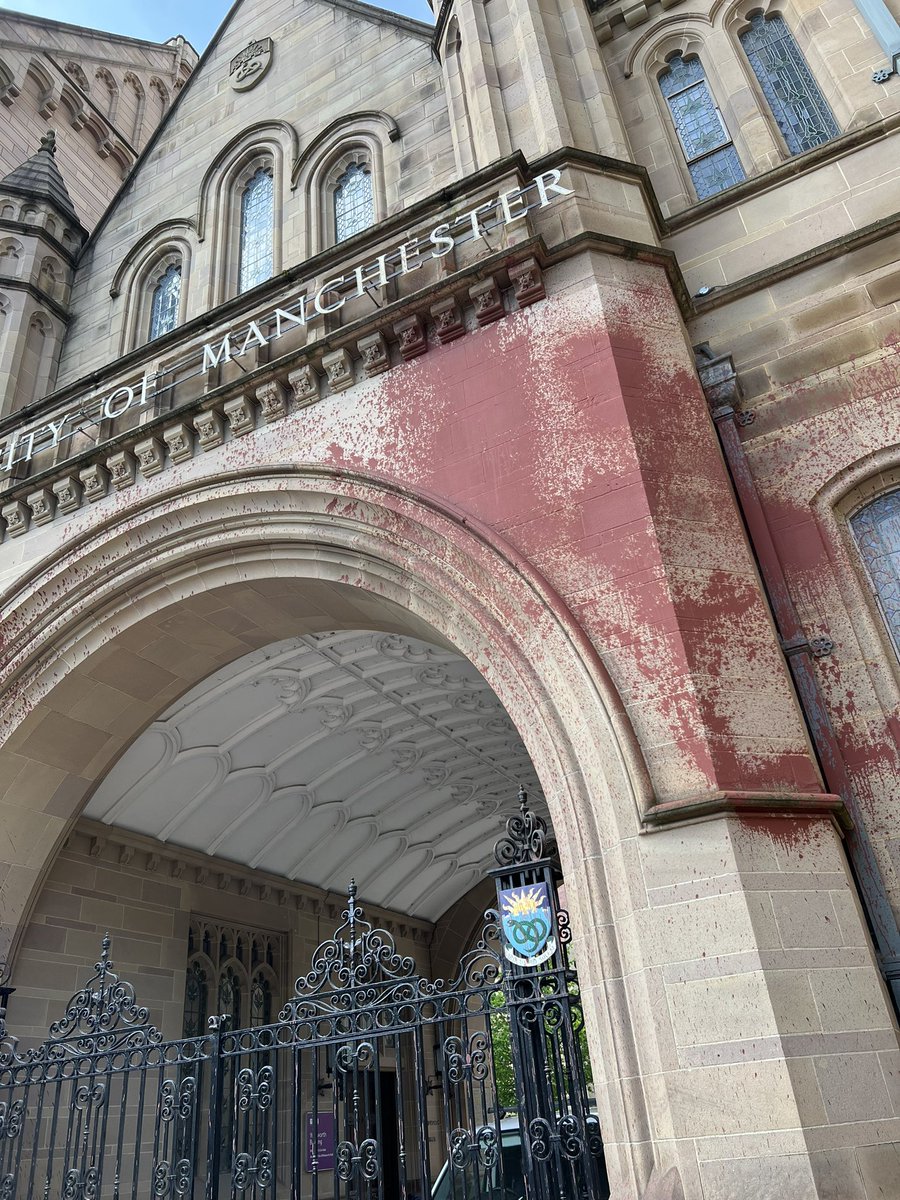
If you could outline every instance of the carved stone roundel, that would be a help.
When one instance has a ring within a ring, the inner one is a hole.
[[[273,52],[273,43],[271,38],[262,38],[251,43],[231,59],[230,70],[230,81],[233,89],[240,92],[249,90],[255,86],[267,72],[271,64]]]

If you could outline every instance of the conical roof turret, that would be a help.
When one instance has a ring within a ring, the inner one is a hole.
[[[0,190],[50,203],[69,220],[80,223],[56,160],[56,133],[51,130],[41,139],[40,150],[0,180]]]

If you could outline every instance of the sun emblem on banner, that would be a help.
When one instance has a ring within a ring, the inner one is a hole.
[[[517,965],[527,967],[535,966],[549,959],[556,950],[556,939],[552,936],[553,922],[551,906],[546,883],[540,883],[526,887],[507,889],[500,892],[501,922],[505,939],[504,952],[507,959]]]

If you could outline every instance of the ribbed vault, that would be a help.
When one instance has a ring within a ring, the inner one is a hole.
[[[527,750],[494,693],[470,663],[454,651],[398,634],[347,631],[311,634],[268,645],[221,668],[171,706],[130,747],[99,786],[85,811],[88,817],[325,889],[341,889],[353,874],[366,900],[433,921],[480,879],[491,864],[491,847],[515,801],[517,787],[523,783],[544,810]]]

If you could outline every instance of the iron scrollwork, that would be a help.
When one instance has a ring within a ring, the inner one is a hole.
[[[240,1071],[237,1078],[238,1092],[238,1107],[241,1112],[247,1112],[254,1109],[264,1112],[269,1108],[272,1102],[274,1083],[274,1072],[270,1066],[262,1066],[258,1072],[254,1072],[251,1068],[245,1068]]]
[[[24,1101],[17,1100],[8,1106],[6,1102],[0,1102],[0,1138],[14,1139],[21,1135],[24,1111]]]
[[[495,844],[494,851],[495,860],[502,867],[525,865],[542,860],[553,850],[548,834],[546,822],[528,807],[527,794],[524,788],[520,787],[518,792],[519,812],[508,819],[506,825],[506,835]]]
[[[62,1192],[62,1200],[95,1200],[98,1194],[100,1177],[98,1169],[92,1166],[83,1172],[71,1168],[65,1175]]]
[[[153,1195],[160,1198],[167,1197],[182,1197],[190,1194],[193,1177],[193,1165],[189,1159],[183,1158],[175,1163],[174,1168],[168,1161],[161,1161],[153,1167]]]
[[[336,1146],[335,1155],[337,1176],[343,1182],[348,1183],[356,1176],[370,1182],[380,1178],[380,1168],[377,1141],[371,1137],[361,1142],[358,1148],[352,1141],[342,1141]]]
[[[270,1150],[262,1150],[254,1157],[245,1151],[235,1156],[232,1174],[233,1189],[237,1192],[243,1193],[253,1185],[263,1190],[268,1189],[272,1183],[274,1174],[273,1154]]]
[[[561,1117],[555,1126],[546,1118],[534,1118],[528,1126],[531,1151],[534,1158],[539,1161],[546,1161],[550,1159],[554,1146],[558,1147],[560,1154],[569,1161],[574,1161],[584,1156],[585,1144],[581,1122],[573,1114],[566,1114]]]
[[[459,1037],[454,1035],[446,1039],[443,1045],[443,1059],[448,1078],[452,1084],[461,1084],[467,1077],[481,1082],[488,1077],[490,1064],[488,1056],[489,1048],[487,1035],[481,1031],[471,1034],[465,1046]]]

